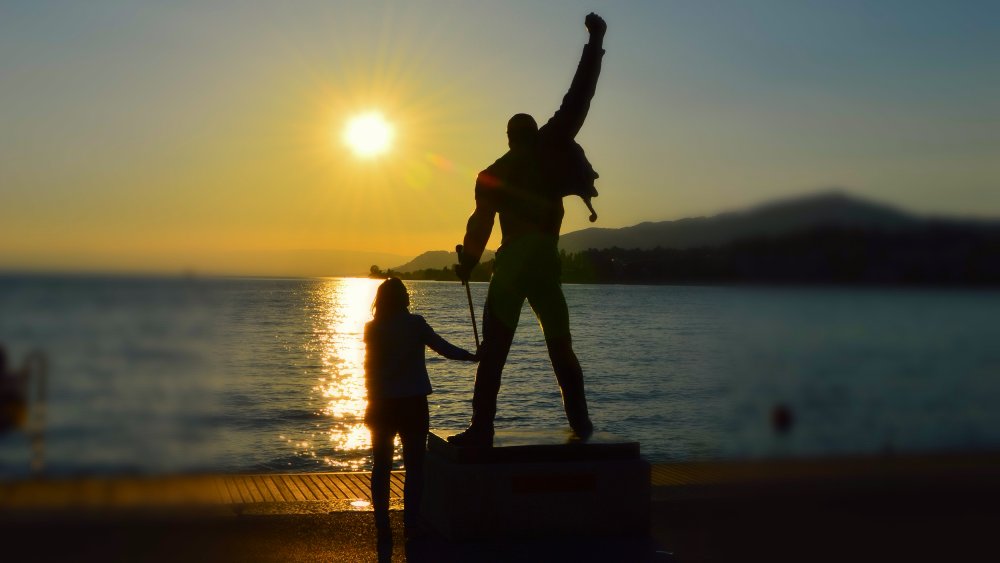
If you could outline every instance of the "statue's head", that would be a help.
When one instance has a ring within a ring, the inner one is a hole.
[[[538,137],[538,127],[536,122],[532,116],[528,114],[520,113],[511,117],[507,125],[507,130],[508,144],[511,149],[532,145]]]

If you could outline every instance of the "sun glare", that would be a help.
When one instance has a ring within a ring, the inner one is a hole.
[[[347,124],[344,134],[344,141],[358,157],[374,157],[385,153],[390,147],[394,132],[392,127],[381,114],[374,112],[354,116]]]

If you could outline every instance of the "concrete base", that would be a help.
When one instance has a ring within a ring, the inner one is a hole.
[[[647,535],[649,531],[650,495],[650,465],[639,457],[638,444],[621,440],[607,434],[596,434],[586,442],[573,441],[565,431],[511,431],[498,432],[493,448],[457,448],[447,443],[446,437],[458,431],[431,431],[427,458],[423,514],[429,524],[449,539],[460,540],[530,537]]]

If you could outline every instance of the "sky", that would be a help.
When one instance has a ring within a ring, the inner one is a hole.
[[[918,213],[1000,217],[1000,3],[966,1],[562,1],[250,1],[177,2],[133,1],[46,2],[1,0],[0,5],[0,270],[179,272],[278,275],[336,275],[366,272],[369,261],[391,268],[426,250],[453,248],[461,240],[473,200],[475,174],[506,152],[505,123],[512,113],[528,112],[543,123],[559,106],[587,38],[583,16],[596,11],[609,22],[601,82],[579,140],[599,173],[598,227],[615,227],[710,214],[832,187]],[[396,128],[392,147],[378,158],[359,158],[342,143],[342,132],[351,116],[378,110]],[[591,226],[581,200],[567,198],[563,233]]]

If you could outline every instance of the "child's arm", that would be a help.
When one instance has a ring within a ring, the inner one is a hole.
[[[432,328],[423,320],[424,332],[424,341],[426,345],[439,354],[448,359],[466,361],[478,361],[478,356],[454,345],[448,342],[442,337],[434,332]]]

